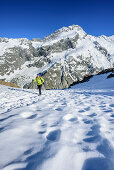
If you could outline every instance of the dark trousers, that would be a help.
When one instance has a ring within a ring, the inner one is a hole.
[[[37,89],[39,89],[39,95],[41,95],[41,91],[42,85],[37,85]]]

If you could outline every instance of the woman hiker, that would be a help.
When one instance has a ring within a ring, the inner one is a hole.
[[[39,75],[41,74],[37,74],[36,78],[35,78],[34,82],[37,82],[37,89],[39,89],[39,95],[41,95],[41,90],[43,82],[44,84],[44,79]]]

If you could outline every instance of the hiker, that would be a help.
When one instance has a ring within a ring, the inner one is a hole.
[[[43,82],[44,84],[44,79],[39,75],[41,74],[37,74],[36,78],[35,78],[34,82],[37,82],[37,89],[39,89],[39,95],[41,95],[41,90]]]

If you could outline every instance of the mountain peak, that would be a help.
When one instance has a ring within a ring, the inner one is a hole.
[[[82,38],[86,36],[86,33],[85,32],[80,26],[76,25],[71,25],[73,26],[63,27],[60,29],[59,29],[53,33],[48,36],[44,38],[44,40],[49,41],[49,40],[62,39],[70,38],[74,37],[78,34],[80,38]]]
[[[68,26],[68,27],[62,27],[62,28],[60,28],[59,30],[56,30],[61,32],[66,31],[67,32],[67,31],[75,30],[75,31],[80,31],[80,30],[83,30],[81,26],[77,25]],[[56,31],[55,32],[56,32]]]

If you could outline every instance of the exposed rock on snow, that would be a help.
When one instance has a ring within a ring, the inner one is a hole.
[[[9,82],[7,82],[0,80],[0,84],[3,85],[12,87],[19,88],[20,88],[20,87],[13,83]]]

